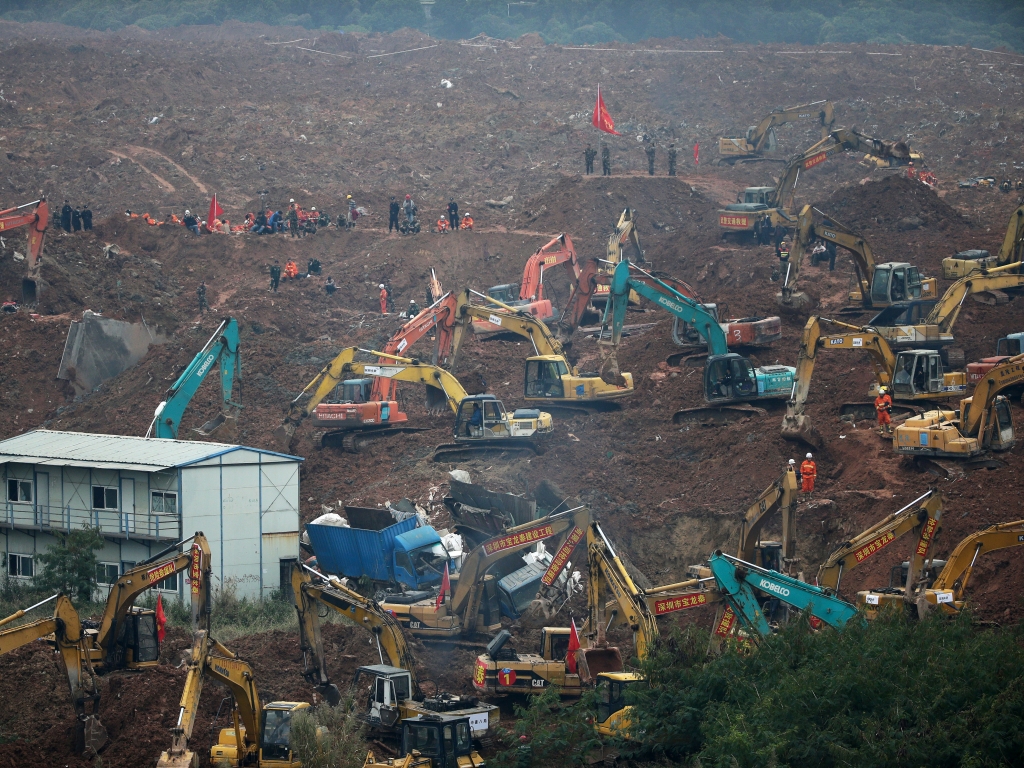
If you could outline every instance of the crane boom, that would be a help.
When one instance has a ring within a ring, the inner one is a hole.
[[[26,272],[22,282],[22,300],[27,304],[35,304],[38,298],[39,289],[40,263],[50,211],[45,197],[25,204],[0,211],[0,232],[6,232],[24,226],[29,227],[27,242]],[[29,212],[21,212],[34,204],[35,208]]]

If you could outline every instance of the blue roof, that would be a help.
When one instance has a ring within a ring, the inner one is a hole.
[[[412,551],[421,547],[440,542],[440,538],[435,529],[431,527],[420,527],[396,537],[396,541],[401,543],[404,548],[408,551]]]

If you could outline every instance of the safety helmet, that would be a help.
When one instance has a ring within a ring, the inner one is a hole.
[[[410,200],[411,199],[411,195],[409,194],[408,193],[405,197],[406,200]]]
[[[190,210],[186,209],[185,211],[185,215],[190,215]]]
[[[887,388],[884,386],[880,386],[878,390],[880,394],[884,394],[887,392]]]
[[[807,453],[806,456],[807,459],[811,459],[812,458],[812,454],[811,453]]]
[[[378,287],[381,289],[384,289],[385,287],[385,285],[380,283]]]
[[[293,203],[295,202],[294,198],[291,198],[289,201],[289,203]]]
[[[312,211],[316,211],[317,210],[315,206],[311,208]]]
[[[415,300],[414,299],[410,299],[410,304],[415,304]]]
[[[790,464],[788,465],[795,465],[795,463],[796,463],[794,459],[790,459],[788,463]]]
[[[352,198],[352,196],[347,194],[346,199],[351,200]]]

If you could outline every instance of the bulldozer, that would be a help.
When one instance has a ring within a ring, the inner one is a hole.
[[[775,151],[777,147],[776,127],[790,122],[816,120],[821,126],[823,139],[827,137],[835,121],[833,102],[826,100],[820,100],[809,104],[774,110],[757,125],[749,127],[744,138],[720,138],[718,164],[732,164],[766,160],[765,153]]]
[[[401,722],[401,755],[396,758],[378,758],[373,750],[369,752],[363,764],[364,768],[480,768],[486,764],[474,745],[469,717],[441,714],[427,714],[406,719]]]

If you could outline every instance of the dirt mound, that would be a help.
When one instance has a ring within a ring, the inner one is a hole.
[[[937,229],[949,236],[962,236],[971,226],[969,219],[948,205],[935,190],[920,182],[900,174],[893,174],[879,180],[860,185],[844,187],[837,190],[819,207],[856,231],[865,233],[875,229],[886,231],[908,231],[925,228]]]

